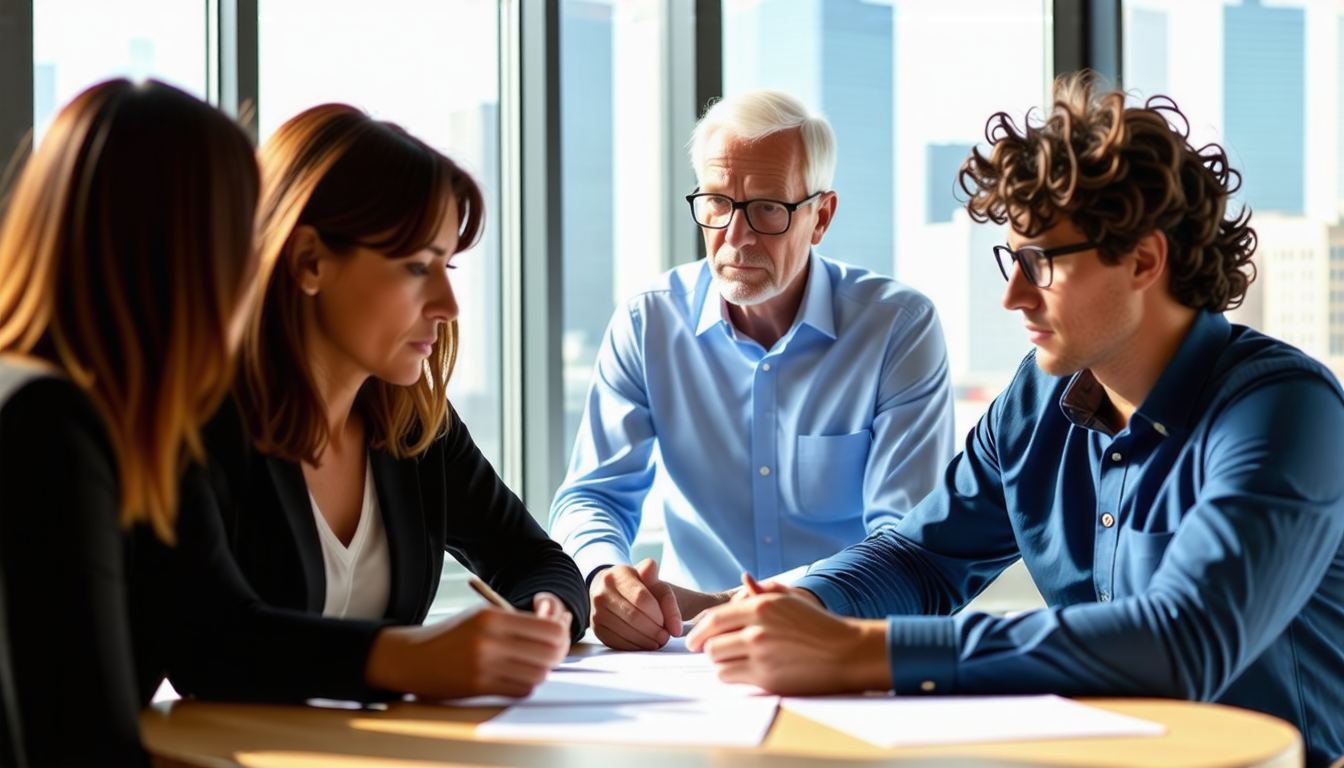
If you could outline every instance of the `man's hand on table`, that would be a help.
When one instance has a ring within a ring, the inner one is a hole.
[[[731,601],[704,616],[687,637],[688,650],[702,651],[717,665],[721,681],[753,684],[780,695],[827,694],[889,689],[891,677],[887,654],[885,621],[842,618],[825,611],[816,595],[804,589],[767,582],[762,585],[745,575],[746,588],[736,593]]]

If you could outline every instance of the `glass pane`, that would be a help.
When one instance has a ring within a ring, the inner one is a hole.
[[[1016,314],[1005,311],[998,302],[1005,287],[991,248],[1007,241],[1004,227],[972,223],[954,194],[955,175],[971,148],[983,140],[986,121],[993,112],[1006,111],[1020,119],[1027,109],[1044,103],[1051,79],[1045,54],[1051,38],[1042,0],[723,0],[725,93],[768,87],[789,91],[828,116],[837,134],[839,154],[834,184],[839,200],[835,222],[817,252],[894,277],[926,294],[937,306],[945,334],[954,389],[957,433],[969,431],[1008,381],[1030,347]],[[973,609],[1003,612],[1041,604],[1026,571],[1018,565],[981,596]]]
[[[839,200],[836,221],[817,250],[824,255],[893,276],[928,295],[938,308],[945,333],[956,396],[958,433],[970,429],[1030,348],[1017,318],[998,305],[1004,286],[991,247],[1006,241],[1002,227],[971,223],[953,193],[956,172],[972,146],[982,141],[987,117],[1000,110],[1019,116],[1043,101],[1050,80],[1045,54],[1049,33],[1040,0],[886,0],[724,0],[725,93],[765,87],[787,90],[827,115],[837,133],[839,156],[834,184]],[[993,77],[984,77],[984,56],[949,56],[948,51],[1002,51],[1007,39],[1013,55],[996,57]]]
[[[372,4],[364,0],[259,0],[259,134],[262,142],[283,122],[304,109],[321,103],[342,102],[362,108],[377,118],[394,122],[458,162],[479,181],[486,194],[487,230],[479,246],[456,257],[452,279],[460,307],[460,350],[448,393],[484,454],[500,469],[501,444],[501,376],[499,216],[499,101],[497,4],[492,0],[382,0]],[[460,566],[448,556],[443,581],[430,615],[439,615],[471,601]]]
[[[114,77],[157,78],[204,99],[207,91],[206,3],[177,0],[122,0],[114,4],[101,0],[33,0],[34,92],[34,144],[39,143],[58,109],[89,85]]]
[[[1127,0],[1123,7],[1126,87],[1140,100],[1156,94],[1171,95],[1190,120],[1193,145],[1220,142],[1228,152],[1231,166],[1243,173],[1243,186],[1233,200],[1250,207],[1258,237],[1257,276],[1242,307],[1228,313],[1229,318],[1294,344],[1344,375],[1344,233],[1339,216],[1344,207],[1344,62],[1344,12],[1336,5],[1293,0],[1226,2],[1222,0]],[[1202,40],[1198,47],[1180,43],[1192,39]]]
[[[670,79],[666,66],[663,2],[653,0],[561,0],[560,48],[563,250],[563,351],[566,459],[578,426],[598,347],[614,309],[673,263],[694,260],[696,253],[666,254],[663,234],[667,226],[689,225],[689,209],[678,209],[686,219],[668,223],[666,198],[670,175],[663,161],[668,146],[681,148],[689,136],[667,136],[666,93]],[[639,556],[658,554],[662,528],[661,508],[647,507],[636,550]]]

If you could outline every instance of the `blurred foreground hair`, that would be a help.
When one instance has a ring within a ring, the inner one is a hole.
[[[233,371],[228,329],[249,292],[256,267],[253,244],[259,178],[254,153],[243,131],[220,111],[171,86],[153,81],[137,84],[115,79],[87,89],[62,110],[16,182],[0,234],[0,352],[35,355],[54,363],[87,392],[106,422],[118,469],[123,524],[148,521],[162,540],[173,542],[179,479],[187,459],[204,460],[200,428],[228,392]]]

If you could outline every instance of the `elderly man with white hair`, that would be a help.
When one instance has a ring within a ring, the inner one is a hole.
[[[700,120],[691,139],[691,158],[700,186],[687,200],[704,236],[708,258],[673,269],[617,310],[602,341],[569,469],[551,508],[551,533],[574,558],[590,586],[594,631],[605,644],[618,649],[654,649],[683,632],[682,619],[723,600],[745,571],[765,579],[808,565],[897,521],[935,485],[953,450],[952,400],[944,338],[934,309],[928,298],[888,277],[823,257],[815,251],[834,219],[839,201],[832,185],[837,155],[835,135],[827,120],[787,93],[750,91],[717,102]],[[630,550],[647,504],[663,508],[667,537],[661,568],[652,559],[632,565]],[[854,225],[891,226],[886,220]]]

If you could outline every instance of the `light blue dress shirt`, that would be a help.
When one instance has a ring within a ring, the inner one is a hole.
[[[1096,414],[1106,396],[1090,371],[1067,377],[1048,376],[1028,356],[1011,385],[995,400],[936,490],[899,523],[815,566],[798,582],[839,614],[888,619],[888,644],[894,688],[898,694],[1015,694],[1049,692],[1075,696],[1157,696],[1219,702],[1263,711],[1293,722],[1302,731],[1310,766],[1324,766],[1344,750],[1344,393],[1329,371],[1294,348],[1215,315],[1201,312],[1187,338],[1125,429],[1114,434]],[[953,613],[1020,556],[1050,607],[1010,618]]]
[[[734,329],[706,260],[677,267],[617,311],[602,342],[569,470],[551,508],[551,534],[576,560],[585,577],[601,565],[628,564],[645,503],[660,505],[664,513],[667,542],[660,565],[663,579],[689,587],[717,591],[739,584],[742,571],[766,578],[825,557],[878,529],[895,523],[934,486],[951,455],[954,440],[950,381],[944,340],[934,307],[923,295],[891,279],[812,254],[799,314],[789,331],[769,350]]]

